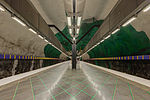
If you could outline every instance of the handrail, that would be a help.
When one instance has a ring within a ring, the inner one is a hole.
[[[53,27],[59,31],[63,36],[66,40],[68,40],[69,43],[73,44],[70,40],[70,38],[69,40],[61,30],[60,32],[60,30],[57,26],[53,25],[48,25],[49,27]]]
[[[92,29],[96,27],[100,27],[100,25],[95,25],[91,27],[82,37],[78,40],[76,44],[77,44],[89,33]]]

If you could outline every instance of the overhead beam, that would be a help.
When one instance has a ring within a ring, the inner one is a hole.
[[[112,33],[115,29],[119,27],[132,17],[136,15],[145,7],[150,3],[150,0],[119,0],[117,3],[106,18],[105,19],[103,23],[100,27],[98,31],[96,32],[92,38],[88,43],[84,49],[81,53],[81,55],[80,56],[84,54],[89,50],[95,45],[105,38],[108,35]]]
[[[89,33],[92,29],[96,27],[100,27],[100,25],[95,25],[91,27],[82,37],[78,40],[76,44],[78,44],[88,33],[89,35]]]
[[[48,25],[39,13],[34,7],[30,1],[28,0],[1,0],[0,3],[4,5],[6,8],[7,6],[7,10],[13,14],[14,14],[18,17],[24,22],[26,23],[28,27],[31,27],[38,31],[40,35],[42,35],[44,37],[60,51],[66,55],[69,56],[69,55],[63,47],[62,45],[52,31],[49,27]]]
[[[68,40],[69,43],[72,44],[73,44],[70,39],[67,38],[69,37],[65,36],[65,34],[61,31],[60,30],[60,29],[54,25],[47,25],[50,27],[54,27],[58,32],[62,34],[63,37],[67,40]]]

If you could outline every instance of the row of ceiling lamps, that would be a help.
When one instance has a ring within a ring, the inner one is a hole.
[[[23,26],[27,26],[23,21],[14,15],[13,14],[12,19],[13,19]],[[29,26],[28,30],[35,34],[38,34],[38,36],[40,38],[46,40],[44,41],[49,42],[45,39],[44,38],[44,37],[40,35],[36,32],[38,31],[36,31],[30,27]],[[51,43],[50,42],[50,44],[51,44]]]
[[[14,20],[23,26],[27,26],[23,21],[16,16],[14,15],[11,16],[13,20]],[[27,29],[35,34],[37,34],[37,32],[33,29],[30,27]],[[0,10],[3,12],[6,10],[1,6],[0,5]],[[37,35],[42,39],[43,39],[45,38],[40,35]],[[44,40],[47,42],[48,42],[46,39]]]
[[[68,57],[69,56],[64,53],[62,51],[52,44],[42,36],[39,34],[37,34],[39,33],[32,28],[30,27],[29,26],[28,30],[37,35],[38,35],[39,38],[43,39],[43,40],[51,45],[62,53]],[[21,19],[14,15],[11,16],[12,18],[13,19],[20,24],[25,27],[26,26],[27,26]],[[0,5],[0,10],[1,12],[5,12],[6,11],[4,7]]]
[[[71,25],[72,27],[72,17],[67,17],[67,20],[69,28],[69,33],[72,34],[73,32]],[[77,20],[77,26],[76,33],[79,34],[79,30],[81,30],[79,28],[81,24],[82,17],[78,17]]]
[[[95,45],[81,56],[79,57],[81,57],[88,52],[103,42],[111,36],[111,34],[114,34],[118,32],[119,30],[120,32],[120,28],[115,29],[110,35],[109,35],[102,40],[98,43]],[[131,18],[126,22],[121,26],[124,27],[128,25],[136,19],[138,18],[134,16],[134,17]],[[141,11],[146,12],[150,10],[150,3],[149,5],[145,7],[145,8]]]

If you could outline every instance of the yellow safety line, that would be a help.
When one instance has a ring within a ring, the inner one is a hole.
[[[5,53],[4,55],[4,60],[5,58]]]
[[[14,59],[16,59],[16,55],[14,55]]]
[[[142,56],[142,60],[144,60],[144,56]]]
[[[139,56],[126,56],[122,57],[124,56],[120,57],[115,57],[101,58],[92,58],[88,60],[123,60],[124,57],[124,60],[130,60],[130,57],[131,57],[131,60],[135,60],[135,57],[136,57],[136,60],[139,60]],[[147,55],[149,59],[150,59],[150,55]],[[142,56],[142,60],[144,60],[144,56]]]
[[[9,59],[11,59],[11,55],[9,55]]]
[[[132,56],[132,60],[134,60],[134,56]]]
[[[123,60],[123,57],[121,57],[121,60]]]

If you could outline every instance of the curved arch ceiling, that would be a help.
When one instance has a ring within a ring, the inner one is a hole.
[[[66,19],[66,13],[68,13],[72,11],[72,0],[30,0],[33,4],[35,7],[46,21],[49,24],[53,24],[60,28],[62,31],[65,27],[67,22]],[[83,14],[79,14],[83,16],[83,20],[93,18],[93,17],[97,19],[98,20],[102,20],[106,17],[117,2],[119,0],[77,0],[77,12]],[[53,30],[55,34],[57,31]]]

